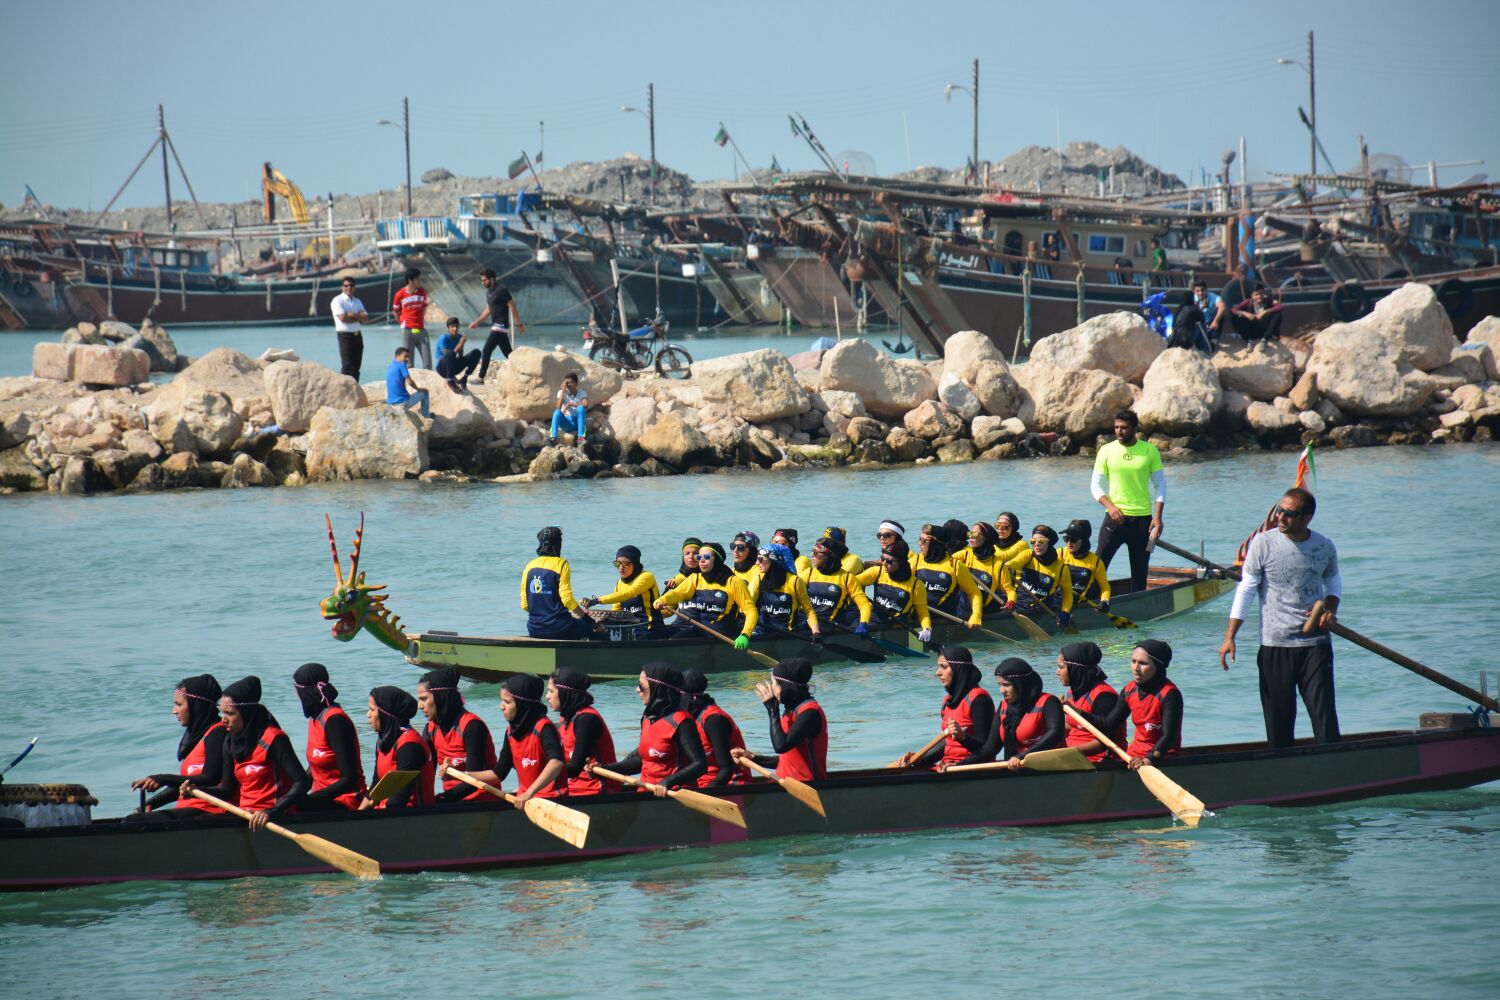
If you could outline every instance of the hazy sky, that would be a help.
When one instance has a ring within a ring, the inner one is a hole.
[[[655,82],[658,158],[700,179],[732,175],[731,153],[710,141],[722,118],[752,164],[811,170],[818,163],[787,126],[788,111],[803,113],[831,152],[864,151],[884,173],[924,164],[960,166],[970,150],[968,95],[944,103],[944,84],[969,82],[972,58],[981,58],[980,156],[995,160],[1026,145],[1085,139],[1127,147],[1171,172],[1195,178],[1245,135],[1251,178],[1308,167],[1308,138],[1295,113],[1308,97],[1303,69],[1275,64],[1279,55],[1305,60],[1306,31],[1316,31],[1319,135],[1340,169],[1355,163],[1360,132],[1375,152],[1394,152],[1415,163],[1485,159],[1485,166],[1443,170],[1439,179],[1455,182],[1477,171],[1500,177],[1500,2],[1433,0],[1426,2],[1092,3],[779,2],[722,3],[464,2],[136,3],[55,1],[5,5],[0,21],[0,203],[18,204],[28,183],[50,204],[101,208],[152,142],[158,103],[200,199],[257,198],[260,164],[269,159],[312,196],[393,188],[404,176],[400,133],[375,119],[399,119],[402,95],[411,97],[413,174],[438,165],[468,175],[500,174],[522,147],[535,155],[544,119],[548,165],[647,153],[646,120],[619,107],[645,104],[647,81]],[[161,162],[152,160],[121,199],[120,206],[160,203]]]

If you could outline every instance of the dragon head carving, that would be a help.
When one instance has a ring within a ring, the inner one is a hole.
[[[406,652],[408,637],[399,626],[399,616],[393,616],[385,606],[385,586],[368,584],[359,566],[364,526],[363,514],[354,542],[353,552],[347,576],[343,572],[330,518],[325,514],[337,585],[333,592],[321,602],[320,609],[323,618],[332,622],[331,633],[336,640],[348,642],[362,630],[367,630],[379,641],[400,652]]]

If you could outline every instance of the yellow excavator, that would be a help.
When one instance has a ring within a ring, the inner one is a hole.
[[[285,199],[293,220],[299,224],[306,225],[311,221],[304,198],[299,187],[268,162],[263,165],[262,187],[263,199],[263,211],[265,222],[273,224],[276,220],[276,205],[275,196],[279,195]]]

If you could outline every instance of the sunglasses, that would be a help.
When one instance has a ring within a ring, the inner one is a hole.
[[[636,690],[643,693],[647,691],[650,685],[641,682],[637,682]]]
[[[877,538],[883,539],[886,538],[893,538],[897,537],[895,532],[886,531],[877,532]]]
[[[616,567],[624,567],[633,565],[628,559],[618,559],[613,562]]]
[[[735,543],[731,545],[731,549],[737,551],[749,551],[751,546],[741,543]]]
[[[1282,517],[1295,518],[1300,518],[1306,516],[1306,512],[1301,510],[1289,510],[1279,505],[1276,509],[1276,513]]]
[[[700,554],[694,557],[690,557],[700,562],[710,561],[714,559],[715,555],[712,553],[706,553],[704,554]]]

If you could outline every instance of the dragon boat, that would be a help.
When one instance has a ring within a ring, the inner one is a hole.
[[[580,849],[555,839],[500,800],[403,809],[310,814],[285,818],[288,825],[374,859],[385,874],[553,865],[673,848],[700,847],[785,836],[897,834],[926,830],[1158,820],[1170,814],[1123,765],[1080,771],[987,770],[946,773],[889,769],[840,771],[814,782],[826,812],[826,820],[768,781],[733,786],[716,796],[741,806],[744,828],[648,795],[627,792],[558,800],[587,814],[590,826]],[[1423,715],[1420,729],[1348,735],[1339,743],[1269,750],[1262,742],[1188,749],[1165,770],[1220,816],[1214,823],[1233,822],[1222,811],[1238,806],[1311,806],[1399,794],[1451,790],[1500,779],[1500,729],[1488,728],[1467,712]],[[148,879],[221,879],[250,876],[307,875],[334,871],[282,837],[250,833],[240,819],[216,818],[129,824],[118,819],[44,828],[0,828],[0,891],[34,890]]]
[[[386,606],[386,586],[367,583],[359,562],[364,526],[361,518],[347,575],[343,571],[330,522],[329,531],[337,586],[319,606],[324,619],[330,621],[332,637],[346,643],[363,631],[405,656],[407,662],[425,669],[456,667],[464,678],[481,683],[497,683],[514,674],[549,675],[560,666],[583,670],[597,680],[633,679],[645,664],[668,658],[680,668],[695,668],[707,673],[745,671],[752,663],[746,654],[710,636],[675,639],[636,638],[629,623],[613,622],[608,614],[600,622],[600,640],[554,640],[517,636],[466,635],[442,629],[408,633]],[[816,664],[852,662],[839,648],[868,650],[872,661],[895,646],[917,653],[954,641],[972,645],[996,641],[959,624],[934,619],[933,638],[925,645],[905,626],[872,626],[871,635],[885,645],[838,634],[836,644],[819,646],[797,637],[753,639],[750,648],[777,659],[801,655]],[[1146,590],[1121,594],[1110,602],[1110,614],[1142,624],[1185,613],[1233,589],[1234,582],[1202,569],[1152,566]],[[984,628],[1019,643],[1029,639],[1012,614],[1003,612],[984,617]],[[1079,630],[1114,628],[1115,622],[1091,607],[1076,608],[1072,621]],[[1043,613],[1033,613],[1034,624],[1053,635],[1061,630],[1056,620]],[[1129,581],[1112,581],[1112,587],[1123,589]]]

